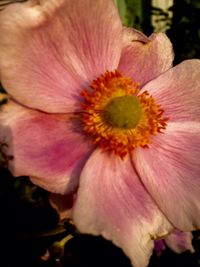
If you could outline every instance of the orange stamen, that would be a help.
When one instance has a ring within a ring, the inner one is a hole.
[[[80,113],[85,134],[91,138],[92,142],[105,151],[112,152],[122,158],[128,153],[132,151],[138,146],[145,148],[151,143],[151,135],[156,135],[166,128],[168,118],[162,118],[164,110],[160,107],[162,106],[156,104],[155,99],[146,92],[139,94],[139,83],[135,82],[132,82],[131,78],[122,76],[120,72],[116,71],[111,72],[107,71],[105,73],[92,82],[90,88],[82,91],[81,95],[85,101],[81,103],[82,112]],[[119,128],[112,125],[106,120],[104,115],[106,107],[111,100],[123,96],[127,96],[129,95],[137,97],[142,110],[142,114],[137,126],[132,129]]]

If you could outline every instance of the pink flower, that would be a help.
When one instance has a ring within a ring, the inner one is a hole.
[[[175,231],[174,232],[170,234],[164,239],[156,240],[155,243],[155,250],[158,254],[162,253],[162,252],[165,248],[166,247],[165,244],[172,250],[177,253],[181,253],[187,250],[194,252],[194,249],[192,245],[192,234],[191,232],[187,232]]]
[[[135,267],[147,267],[154,245],[154,240],[164,237],[175,228],[184,231],[191,231],[200,227],[200,115],[199,98],[200,60],[187,60],[172,69],[173,54],[171,44],[164,33],[152,34],[149,38],[135,30],[123,28],[112,0],[31,0],[21,4],[14,4],[5,9],[0,15],[0,79],[12,99],[5,105],[0,115],[1,127],[1,137],[8,145],[7,154],[15,156],[13,160],[9,160],[9,168],[15,176],[29,175],[33,182],[51,192],[65,194],[77,193],[72,207],[71,216],[80,231],[96,235],[100,234],[122,248]]]

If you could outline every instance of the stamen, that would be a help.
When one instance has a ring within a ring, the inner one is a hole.
[[[121,157],[122,158],[139,146],[146,149],[151,142],[151,136],[159,133],[166,128],[168,118],[162,118],[164,110],[160,106],[156,104],[155,99],[146,92],[139,94],[139,83],[135,82],[132,82],[131,78],[122,76],[118,71],[108,72],[108,71],[92,82],[90,88],[82,91],[81,94],[84,100],[81,104],[82,111],[81,114],[82,123],[84,132],[92,141],[92,142],[105,151],[112,152]]]

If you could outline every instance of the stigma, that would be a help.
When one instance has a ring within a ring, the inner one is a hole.
[[[138,147],[148,148],[151,141],[152,136],[160,133],[166,128],[168,119],[163,117],[164,110],[158,105],[153,97],[146,91],[140,93],[139,82],[133,82],[131,78],[124,76],[119,71],[106,71],[106,72],[93,81],[92,82],[89,88],[85,89],[81,92],[82,100],[80,104],[81,108],[80,114],[83,131],[88,138],[97,146],[104,151],[111,153],[113,153],[123,159],[128,154]]]

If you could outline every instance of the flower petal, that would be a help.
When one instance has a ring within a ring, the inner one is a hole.
[[[152,40],[149,38],[141,32],[133,28],[129,28],[125,27],[123,29],[123,41],[125,48],[128,43],[132,44],[131,43],[136,41],[141,42],[145,44],[150,42]]]
[[[177,229],[184,231],[191,231],[200,228],[200,166],[199,162],[200,154],[200,123],[194,122],[189,122],[187,123],[169,123],[167,128],[163,134],[158,134],[152,141],[152,145],[147,149],[138,148],[135,152],[133,156],[134,163],[143,183],[162,211]]]
[[[138,81],[142,85],[155,78],[167,70],[172,67],[173,56],[172,45],[167,36],[163,33],[152,34],[148,39],[147,36],[145,41],[144,35],[139,36],[137,33],[133,32],[133,40],[134,41],[130,42],[130,37],[131,33],[126,30],[124,40],[128,40],[124,44],[120,61],[118,68],[121,71],[126,75],[131,77],[134,81]],[[138,38],[134,37],[137,35]]]
[[[162,214],[144,188],[133,168],[129,156],[122,160],[115,156],[111,156],[98,150],[96,150],[88,160],[81,174],[80,183],[73,211],[73,218],[78,229],[82,232],[97,235],[102,234],[106,239],[110,239],[115,244],[123,249],[127,256],[129,256],[132,262],[135,267],[142,267],[147,266],[154,244],[153,239],[166,234],[171,230],[171,226],[167,220]]]
[[[160,256],[162,253],[166,248],[166,246],[164,242],[164,239],[157,239],[159,240],[155,240],[154,243],[154,249],[158,256]]]
[[[181,253],[187,250],[189,250],[192,252],[194,252],[194,249],[192,245],[192,239],[193,237],[191,232],[187,232],[175,231],[176,232],[172,233],[165,238],[165,241],[168,246],[175,252],[177,253]]]
[[[166,248],[165,242],[166,243],[168,247],[172,250],[177,253],[182,253],[188,250],[191,252],[194,252],[194,249],[192,245],[192,239],[193,237],[191,232],[184,232],[176,230],[168,235],[165,239],[160,239],[155,241],[155,244],[154,249],[159,256]]]
[[[157,103],[161,105],[165,112],[166,117],[170,117],[170,121],[185,121],[200,120],[200,107],[199,103],[200,95],[200,60],[187,60],[176,66],[154,80],[145,85],[141,92],[147,90],[155,98]]]
[[[8,146],[7,153],[9,155],[13,155],[14,159],[9,161],[9,167],[14,176],[34,176],[34,183],[46,189],[46,190],[58,193],[68,193],[74,190],[78,185],[80,173],[84,164],[91,152],[91,148],[82,135],[78,131],[78,127],[71,122],[69,118],[58,115],[51,115],[27,109],[17,104],[11,102],[5,105],[3,110],[0,115],[1,130],[0,128],[1,141],[5,142]]]
[[[49,112],[61,112],[72,111],[76,108],[79,92],[93,79],[105,72],[106,69],[116,69],[118,64],[121,51],[122,35],[122,27],[117,10],[112,0],[103,1],[101,0],[59,0],[37,1],[31,0],[24,3],[18,3],[11,5],[1,12],[0,21],[0,73],[2,84],[11,95],[21,103],[30,107]]]

